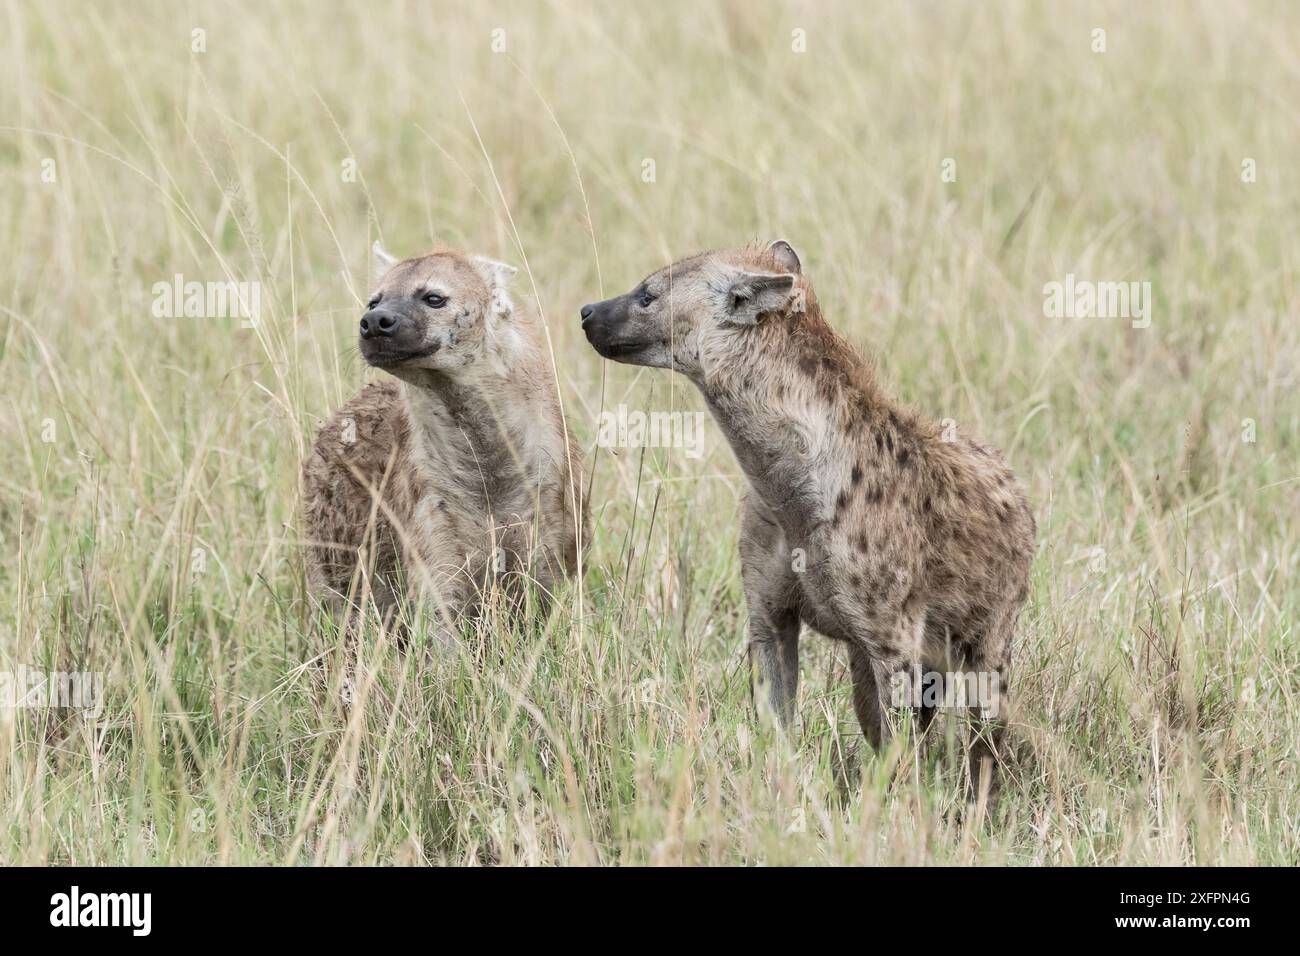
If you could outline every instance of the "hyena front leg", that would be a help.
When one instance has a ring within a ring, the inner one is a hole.
[[[750,610],[750,636],[748,648],[751,668],[751,688],[756,707],[761,711],[766,707],[774,714],[784,730],[792,730],[794,725],[798,685],[798,637],[800,626],[798,615],[789,610],[775,615],[760,611]]]
[[[894,712],[904,707],[911,707],[910,690],[918,684],[924,617],[923,611],[909,608],[899,613],[891,626],[869,629],[863,640],[850,644],[850,665],[854,688],[854,707],[865,737],[878,750],[889,743],[894,733]],[[922,707],[916,711],[919,726],[923,729],[930,722]],[[907,700],[899,701],[894,699],[896,689],[900,686],[907,690]]]
[[[849,644],[851,674],[853,683],[853,704],[861,728],[866,738],[873,748],[880,749],[893,735],[887,717],[887,701],[889,674],[883,674],[885,682],[883,692],[877,680],[877,665],[865,647],[857,644]]]
[[[794,569],[797,562],[779,526],[747,499],[742,520],[741,542],[742,576],[749,618],[749,656],[751,668],[751,690],[758,710],[770,709],[784,729],[793,730],[796,709],[798,682],[798,642],[800,619],[797,607],[798,583]]]

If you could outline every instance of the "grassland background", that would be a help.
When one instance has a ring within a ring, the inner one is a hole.
[[[104,672],[107,708],[96,722],[52,710],[0,710],[0,863],[1300,863],[1298,686],[1300,246],[1300,8],[1288,3],[735,3],[10,3],[0,16],[0,460],[0,666]],[[701,460],[674,450],[601,450],[594,463],[593,542],[585,573],[541,635],[485,631],[459,667],[437,669],[370,636],[353,704],[313,684],[313,658],[297,539],[298,465],[319,421],[370,377],[352,348],[372,238],[405,255],[442,241],[520,264],[516,299],[545,318],[569,421],[590,449],[600,407],[700,409],[684,379],[602,364],[582,340],[575,312],[683,253],[781,236],[797,245],[831,323],[875,357],[897,394],[937,417],[952,417],[1004,450],[1031,488],[1041,541],[1015,657],[1016,726],[1032,746],[992,820],[972,820],[947,761],[899,746],[877,759],[860,743],[842,653],[822,638],[805,637],[800,736],[788,747],[751,718],[735,534],[740,473],[712,425]],[[1153,283],[1154,322],[1044,318],[1042,286],[1066,275]],[[261,282],[262,320],[154,318],[151,287],[173,277]],[[956,159],[957,182],[941,181],[944,158]]]

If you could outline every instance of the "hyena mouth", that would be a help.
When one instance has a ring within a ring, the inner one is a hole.
[[[363,355],[367,363],[374,367],[381,368],[392,368],[428,357],[436,353],[441,347],[441,343],[436,343],[425,348],[416,350],[387,348],[382,346],[367,351],[363,346]]]
[[[640,343],[608,343],[598,347],[597,351],[604,357],[612,359],[629,355],[642,351],[647,345]]]
[[[604,358],[612,360],[626,360],[645,353],[656,346],[666,344],[662,342],[651,340],[638,341],[634,340],[610,340],[588,334],[589,341],[595,351]]]

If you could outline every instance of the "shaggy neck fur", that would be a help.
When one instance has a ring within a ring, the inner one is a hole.
[[[769,508],[803,513],[823,511],[837,483],[831,474],[854,464],[865,470],[884,448],[883,430],[904,427],[901,414],[879,388],[870,365],[825,322],[811,289],[804,279],[805,311],[766,316],[756,327],[726,329],[724,342],[710,349],[710,371],[698,384],[752,485]],[[882,436],[880,450],[875,445],[876,435]]]
[[[525,394],[520,382],[528,380],[535,353],[525,348],[518,329],[493,322],[477,360],[462,368],[404,370],[404,390],[411,413],[414,458],[427,464],[442,478],[455,477],[464,495],[485,501],[491,509],[510,506],[519,488],[529,486],[538,473],[540,453],[545,445],[545,423],[538,420],[535,403]]]

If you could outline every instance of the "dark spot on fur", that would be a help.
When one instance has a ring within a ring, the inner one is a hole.
[[[905,448],[899,448],[897,455],[897,461],[900,467],[907,467],[910,459],[910,452]]]
[[[815,376],[817,371],[818,365],[816,358],[810,355],[803,355],[799,361],[799,368],[806,376],[811,377]]]
[[[856,486],[861,481],[863,474],[860,464],[855,464],[852,468],[850,478],[851,484]]]
[[[932,506],[932,501],[930,497],[926,496],[923,502],[923,511],[927,513],[931,512]]]
[[[837,496],[835,507],[837,513],[843,510],[847,506],[848,500],[847,493],[842,489]]]

